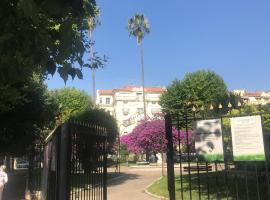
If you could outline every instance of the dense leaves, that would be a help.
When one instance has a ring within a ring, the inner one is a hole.
[[[142,41],[145,36],[145,35],[150,33],[150,28],[148,19],[142,14],[136,14],[131,18],[130,18],[128,22],[128,26],[127,28],[130,34],[130,36],[132,36],[136,37],[138,45],[139,43],[140,45]]]
[[[95,109],[87,109],[79,113],[73,117],[71,118],[73,119],[84,122],[88,123],[93,124],[99,125],[105,127],[107,130],[108,137],[107,140],[109,145],[108,148],[110,152],[112,149],[117,136],[118,136],[118,129],[117,125],[116,120],[113,116],[110,115],[110,113],[105,111],[105,110],[97,108],[93,108]]]
[[[28,151],[30,147],[38,141],[43,139],[48,134],[49,130],[53,128],[55,124],[55,117],[57,108],[57,104],[53,98],[49,94],[49,93],[40,76],[35,75],[35,76],[29,79],[25,85],[18,85],[17,90],[23,93],[28,100],[21,104],[17,104],[8,111],[0,113],[0,151],[2,155],[8,154],[9,155],[22,155]]]
[[[69,119],[73,116],[81,112],[83,112],[89,108],[91,108],[93,104],[92,103],[91,98],[86,92],[73,88],[66,87],[64,88],[58,89],[51,91],[51,95],[55,98],[58,104],[58,113],[61,121],[64,122]]]
[[[95,0],[24,0],[0,0],[0,23],[1,27],[0,36],[0,112],[9,110],[14,105],[25,99],[25,97],[21,90],[18,90],[18,85],[24,84],[33,73],[38,71],[44,76],[47,74],[53,74],[57,71],[65,82],[69,77],[73,78],[77,77],[82,79],[81,67],[92,67],[92,65],[83,63],[83,56],[90,48],[90,44],[87,36],[88,32],[88,26],[87,19],[96,17],[97,11]]]
[[[199,70],[199,71],[192,73],[187,73],[183,80],[177,80],[179,79],[174,80],[170,86],[168,87],[166,92],[162,95],[160,99],[160,103],[164,110],[173,112],[177,110],[182,111],[190,104],[199,107],[203,105],[206,107],[212,104],[217,107],[217,106],[224,98],[228,97],[227,87],[222,78],[216,74],[212,71]]]
[[[152,121],[144,121],[134,128],[134,129],[130,134],[122,136],[121,139],[121,143],[126,146],[128,150],[136,154],[148,152],[149,153],[161,153],[166,152],[167,146],[167,142],[165,132],[165,124],[164,120],[156,120]],[[181,130],[180,135],[180,140],[181,142],[185,147],[187,134]],[[178,132],[174,127],[173,129],[173,138],[175,145],[178,143]],[[190,133],[189,136],[191,135]]]

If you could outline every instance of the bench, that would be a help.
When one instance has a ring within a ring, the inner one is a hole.
[[[212,166],[210,165],[206,166],[204,165],[200,165],[198,166],[189,166],[191,167],[185,166],[183,167],[184,171],[184,172],[188,172],[189,170],[193,172],[196,171],[207,171],[208,168],[208,171],[212,171]]]
[[[139,161],[135,163],[138,165],[148,165],[150,163],[146,161]]]

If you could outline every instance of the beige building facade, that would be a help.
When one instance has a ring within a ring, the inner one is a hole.
[[[244,102],[245,104],[262,105],[269,104],[270,102],[270,92],[260,91],[262,92],[248,92],[244,90],[233,90],[233,92],[235,95],[239,95]]]
[[[130,133],[139,122],[144,119],[144,115],[143,92],[142,87],[132,86],[125,86],[125,87],[108,90],[97,90],[96,105],[104,109],[116,118],[118,125],[121,136],[122,135]],[[146,109],[147,119],[155,119],[160,117],[161,111],[161,107],[159,104],[159,99],[161,95],[166,89],[162,87],[145,87],[145,93]]]

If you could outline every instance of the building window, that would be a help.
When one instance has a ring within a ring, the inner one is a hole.
[[[126,104],[129,102],[125,100],[124,99],[123,103]]]
[[[143,114],[144,113],[144,109],[142,108],[137,108],[137,112],[140,114]]]
[[[152,104],[156,104],[157,102],[156,101],[152,101]]]
[[[129,108],[123,108],[123,113],[125,116],[129,114]]]
[[[144,93],[139,92],[135,94],[138,96],[140,96]]]
[[[106,98],[106,104],[110,104],[110,98]]]
[[[100,98],[99,101],[100,104],[102,104],[102,98]]]

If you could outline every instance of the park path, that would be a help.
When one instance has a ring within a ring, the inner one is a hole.
[[[24,171],[13,171],[15,172],[8,173],[8,182],[5,186],[4,192],[3,195],[3,200],[23,200],[25,195],[25,191],[26,177],[26,172]]]
[[[157,198],[155,198],[145,193],[144,190],[146,187],[159,177],[161,176],[161,168],[128,168],[124,167],[121,169],[122,173],[120,177],[115,178],[108,182],[108,200],[157,200]]]

